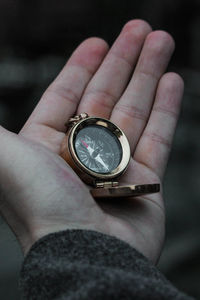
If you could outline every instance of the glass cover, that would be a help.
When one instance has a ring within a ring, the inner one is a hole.
[[[108,129],[102,126],[96,125],[90,125],[80,130],[76,136],[74,143],[75,150],[78,157],[82,164],[92,171],[98,173],[109,173],[115,169],[120,164],[122,156],[122,148],[120,143],[117,137]]]

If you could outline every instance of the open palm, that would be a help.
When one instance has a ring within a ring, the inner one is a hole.
[[[96,38],[91,38],[83,42],[75,51],[60,74],[43,95],[40,101],[21,131],[19,135],[26,139],[43,145],[56,155],[60,153],[62,141],[65,135],[65,124],[69,118],[78,113],[86,112],[90,115],[102,117],[109,119],[115,123],[124,131],[130,142],[132,157],[127,173],[120,179],[120,184],[141,184],[161,182],[167,161],[178,116],[183,89],[183,83],[180,77],[174,73],[168,73],[164,74],[174,48],[174,43],[171,37],[167,33],[160,31],[151,32],[151,28],[145,21],[135,20],[126,24],[110,50],[103,40]],[[116,202],[100,201],[96,204],[92,197],[88,202],[99,207],[105,218],[105,223],[98,227],[98,230],[115,236],[126,241],[136,248],[154,262],[158,260],[164,237],[164,205],[161,193],[130,199],[121,199]],[[67,172],[74,173],[67,165],[66,167]]]

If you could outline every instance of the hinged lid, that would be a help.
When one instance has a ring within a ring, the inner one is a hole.
[[[147,184],[137,185],[117,186],[112,186],[110,181],[108,184],[105,182],[101,184],[103,185],[102,186],[98,186],[98,188],[91,189],[90,191],[92,195],[95,199],[100,198],[114,198],[129,197],[133,197],[140,196],[146,194],[156,193],[160,191],[160,184]]]

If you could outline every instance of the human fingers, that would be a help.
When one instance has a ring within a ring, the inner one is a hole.
[[[90,38],[83,42],[74,52],[61,72],[45,92],[40,101],[24,126],[21,132],[22,134],[34,124],[41,124],[60,131],[65,131],[66,129],[64,123],[76,112],[77,106],[84,90],[90,80],[98,68],[108,50],[106,42],[98,38]]]
[[[109,118],[109,117],[116,102],[117,102],[124,90],[132,73],[139,56],[142,46],[147,35],[151,31],[151,27],[145,21],[139,20],[132,20],[127,23],[111,48],[100,67],[88,85],[84,93],[78,108],[78,113],[86,112],[90,115],[99,116]]]
[[[147,36],[138,62],[134,73],[127,88],[121,98],[117,103],[114,108],[111,116],[111,120],[119,125],[125,132],[129,140],[132,152],[133,152],[145,126],[148,120],[154,99],[158,83],[160,78],[163,74],[168,64],[174,49],[174,42],[172,38],[168,33],[161,31],[154,31]]]
[[[161,79],[159,83],[155,101],[149,120],[145,129],[140,139],[138,144],[134,155],[134,159],[138,162],[146,166],[150,169],[162,179],[164,173],[168,158],[178,118],[184,87],[183,81],[179,75],[175,73],[166,73]]]

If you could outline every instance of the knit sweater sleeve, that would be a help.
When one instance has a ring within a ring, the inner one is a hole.
[[[124,242],[113,237],[93,231],[79,230],[68,230],[50,234],[37,241],[32,247],[23,262],[20,278],[20,286],[22,294],[22,299],[30,300],[35,299],[39,300],[52,299],[83,300],[87,299],[98,300],[114,299],[161,300],[169,299],[178,300],[190,300],[194,299],[179,291],[141,254]]]

